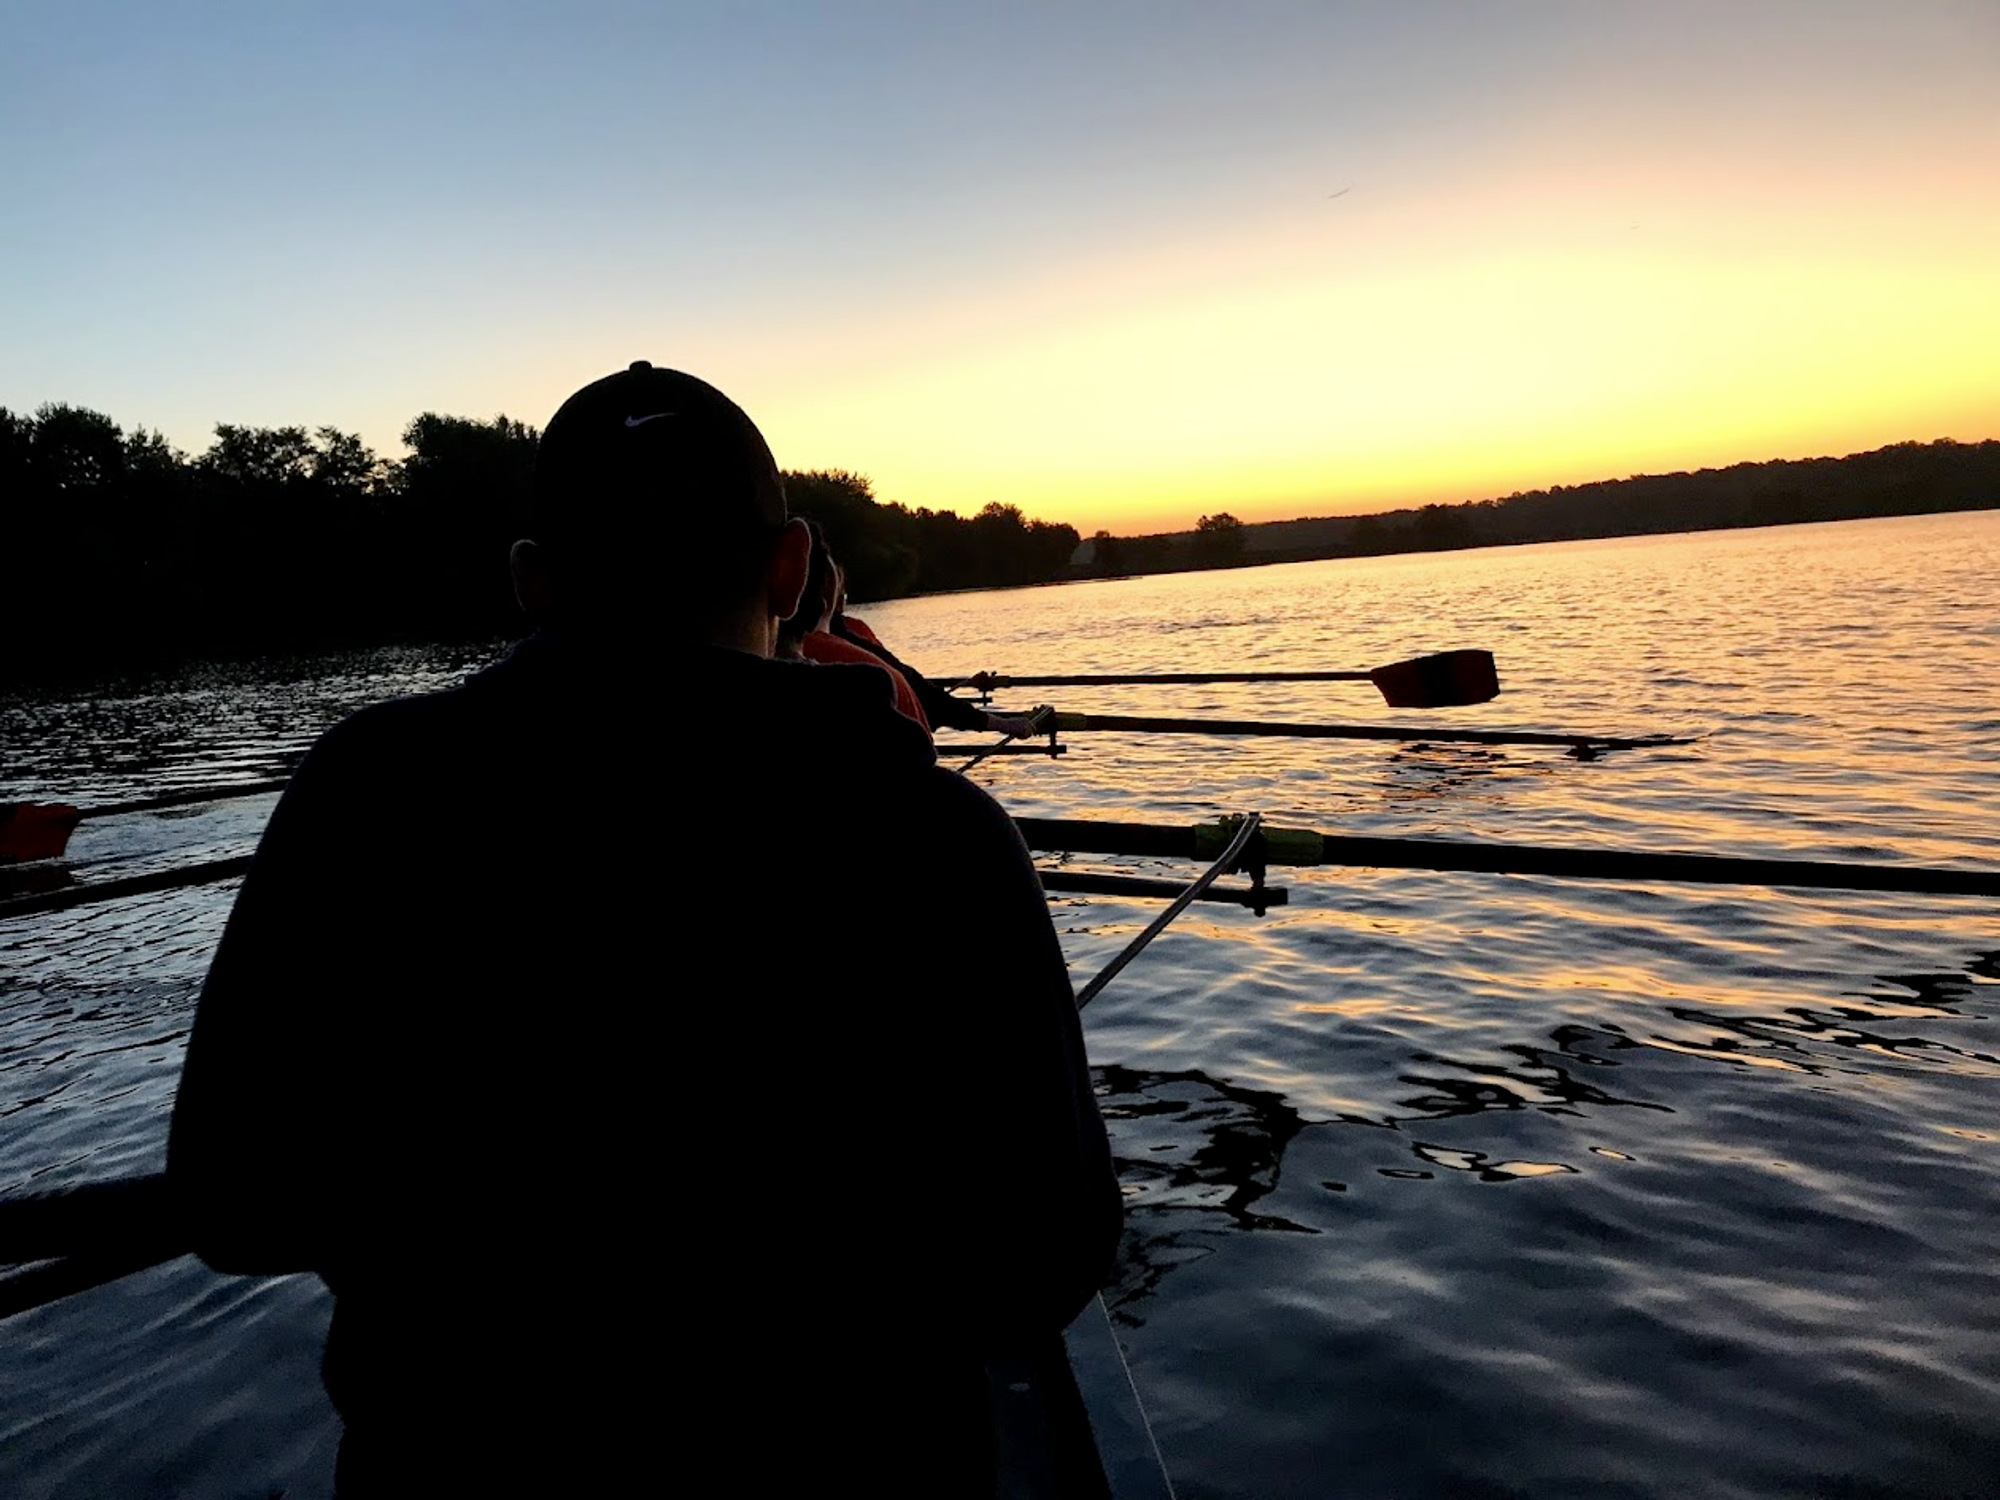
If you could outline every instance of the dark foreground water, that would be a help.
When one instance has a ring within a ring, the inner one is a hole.
[[[1293,903],[1263,918],[1212,906],[1189,913],[1091,1007],[1087,1026],[1132,1212],[1112,1302],[1183,1496],[1919,1496],[2000,1494],[2000,1025],[2000,912],[1979,901],[1358,871],[1288,873]],[[901,653],[944,672],[1360,666],[1454,645],[1492,648],[1504,694],[1440,722],[1602,732],[1705,729],[1700,744],[1576,763],[1557,753],[1306,741],[1078,738],[1065,760],[991,760],[973,773],[1017,812],[1181,821],[1258,809],[1276,823],[1346,831],[1999,868],[2000,513],[1298,566],[903,602],[867,612]],[[0,1325],[0,1496],[323,1494],[330,1420],[313,1373],[326,1303],[310,1278],[231,1282],[184,1261]],[[0,924],[0,1191],[157,1166],[191,1000],[232,892],[220,886]],[[123,690],[101,701],[0,702],[0,793],[94,801],[282,769],[327,718],[367,699],[455,678],[465,659],[407,652]],[[269,798],[83,826],[73,850],[76,879],[242,848],[269,809]],[[1072,690],[1058,702],[1112,712],[1395,722],[1364,687]],[[1065,897],[1052,906],[1079,981],[1102,965],[1156,907]],[[672,789],[672,765],[633,765],[634,783]]]

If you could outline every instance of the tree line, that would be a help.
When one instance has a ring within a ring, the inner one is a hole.
[[[1081,567],[1086,573],[1105,576],[1345,557],[2000,508],[2000,440],[1966,443],[1944,440],[1902,443],[1844,457],[1749,462],[1718,468],[1552,487],[1459,504],[1435,504],[1364,515],[1247,524],[1226,513],[1203,517],[1196,531],[1129,537],[1097,533]]]
[[[0,683],[45,673],[164,666],[182,658],[244,656],[345,646],[504,637],[521,629],[504,563],[507,546],[523,533],[538,431],[503,415],[486,421],[424,413],[403,431],[408,457],[385,461],[354,435],[332,428],[218,426],[206,452],[189,457],[143,426],[127,432],[104,413],[51,404],[25,416],[0,407],[0,532],[15,648],[0,658]],[[1125,538],[1099,531],[1080,571],[1105,576],[1312,559],[2000,507],[2000,443],[1938,440],[1834,458],[1775,461],[1519,492],[1502,498],[1354,516],[1248,524],[1225,512],[1203,517],[1194,532]],[[786,474],[793,509],[822,523],[858,601],[965,588],[1028,585],[1070,576],[1079,533],[994,502],[972,517],[878,501],[867,478],[841,469]]]
[[[186,658],[248,656],[349,646],[505,637],[522,629],[505,564],[508,546],[523,533],[539,432],[503,415],[484,421],[425,412],[401,434],[409,456],[387,461],[338,428],[218,426],[208,449],[191,457],[143,426],[126,431],[105,414],[69,405],[45,405],[29,416],[0,407],[0,482],[7,599],[16,641],[0,678],[155,667]],[[991,504],[972,517],[877,502],[865,477],[841,470],[786,475],[794,511],[822,520],[857,601],[923,591],[1050,581],[1063,576],[1079,540],[1072,527],[1026,520],[1015,506]]]
[[[992,501],[968,519],[954,513],[876,501],[866,477],[840,469],[786,474],[787,497],[794,512],[815,518],[826,529],[830,548],[846,569],[850,596],[861,601],[970,588],[1022,586],[1065,579],[1081,537],[1069,524],[1028,520],[1016,506]]]

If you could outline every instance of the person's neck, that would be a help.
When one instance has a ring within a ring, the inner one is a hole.
[[[766,658],[774,655],[777,644],[777,621],[766,615],[746,616],[736,619],[717,623],[705,631],[696,633],[702,643]]]

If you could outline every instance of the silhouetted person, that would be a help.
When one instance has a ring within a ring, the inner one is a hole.
[[[580,390],[550,421],[538,455],[533,540],[514,547],[515,584],[538,632],[460,688],[363,709],[317,743],[272,817],[204,986],[174,1117],[168,1168],[204,1260],[224,1272],[319,1272],[337,1298],[323,1375],[344,1421],[341,1494],[613,1493],[683,1472],[714,1493],[990,1494],[984,1358],[1063,1327],[1110,1268],[1119,1204],[1062,957],[1026,850],[996,803],[945,769],[874,669],[770,661],[776,624],[796,606],[809,559],[763,438],[728,398],[689,376],[639,365]]]
[[[808,562],[799,604],[792,615],[778,624],[774,654],[784,659],[803,660],[802,644],[807,635],[824,631],[838,604],[842,582],[841,571],[826,542],[823,529],[810,518],[799,517],[798,522],[806,528],[809,538]]]
[[[943,726],[978,732],[995,732],[1017,737],[1035,732],[1032,716],[1011,716],[990,712],[934,683],[893,655],[864,621],[846,615],[846,576],[817,522],[803,518],[812,538],[809,563],[800,605],[792,617],[780,624],[776,655],[819,662],[872,665],[890,674],[898,709],[930,730]]]
[[[869,666],[884,674],[892,687],[896,709],[930,733],[931,724],[905,676],[876,654],[828,633],[828,625],[844,589],[844,573],[828,547],[823,531],[815,521],[803,519],[812,540],[806,579],[798,608],[789,619],[779,624],[775,655],[785,659],[819,663]]]
[[[931,729],[942,726],[977,732],[991,732],[1022,738],[1035,732],[1033,715],[1005,715],[987,710],[933,682],[895,656],[864,621],[847,614],[844,581],[825,630],[833,638],[863,650],[892,670],[910,687]]]

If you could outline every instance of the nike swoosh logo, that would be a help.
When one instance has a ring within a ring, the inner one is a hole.
[[[663,417],[675,415],[675,412],[662,412],[640,417],[627,416],[624,425],[628,428],[633,428]]]

